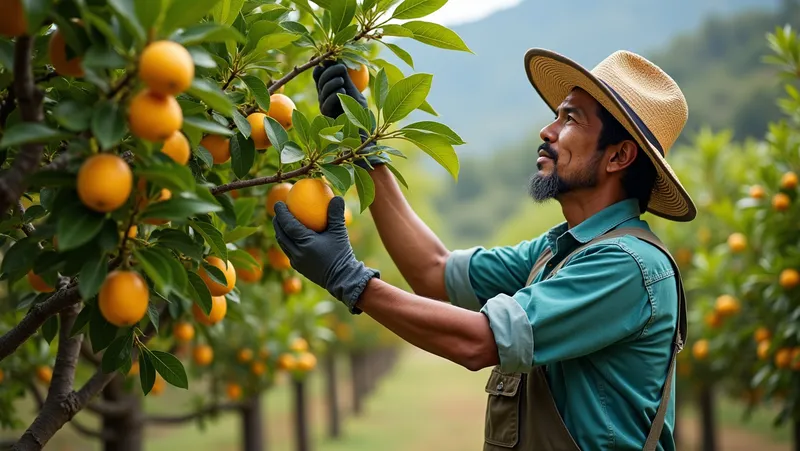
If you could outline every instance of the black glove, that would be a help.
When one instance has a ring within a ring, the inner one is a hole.
[[[317,89],[321,115],[334,119],[345,113],[337,94],[345,94],[353,98],[364,108],[368,107],[367,99],[354,85],[347,71],[347,66],[339,62],[328,60],[314,68],[313,75]],[[364,158],[355,159],[354,163],[365,169],[370,170],[370,165],[373,167],[390,161],[389,157],[383,153],[366,157],[367,163]],[[358,153],[363,154],[373,152],[375,143],[371,143]],[[367,132],[358,129],[363,143],[367,138]]]

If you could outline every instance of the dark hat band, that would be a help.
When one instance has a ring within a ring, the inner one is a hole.
[[[662,146],[655,136],[638,115],[630,106],[616,91],[616,90],[603,80],[598,78],[611,92],[629,115],[632,119],[634,123],[642,132],[650,143],[654,145],[661,155],[663,157],[665,157],[665,153]]]

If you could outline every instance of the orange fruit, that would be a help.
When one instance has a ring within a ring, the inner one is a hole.
[[[747,238],[741,233],[733,233],[727,238],[727,243],[732,252],[737,253],[742,251],[746,249],[747,245]]]
[[[329,186],[319,179],[306,178],[298,181],[292,187],[287,196],[286,204],[290,212],[303,224],[310,229],[318,232],[322,232],[327,228],[328,206],[334,194]]]
[[[758,343],[757,348],[757,355],[759,359],[763,360],[767,360],[769,356],[770,346],[771,348],[771,343],[767,340],[763,340]]]
[[[263,375],[266,371],[266,366],[264,363],[256,361],[252,363],[251,367],[251,371],[254,375],[259,376]]]
[[[789,190],[794,189],[798,186],[798,177],[796,173],[790,171],[784,174],[781,179],[780,184],[781,189]]]
[[[722,316],[728,316],[736,314],[740,311],[740,305],[738,300],[732,296],[726,294],[718,297],[715,304],[715,309],[718,314]]]
[[[146,314],[149,302],[149,289],[143,278],[136,271],[116,270],[108,274],[101,287],[98,298],[98,306],[103,317],[110,323],[120,327],[128,326],[138,323]]]
[[[263,270],[261,266],[263,263],[258,249],[252,248],[247,248],[246,250],[249,254],[253,256],[255,260],[259,263],[259,266],[252,269],[246,268],[236,268],[237,280],[242,280],[249,283],[259,282],[263,274]]]
[[[133,174],[127,163],[121,158],[115,155],[107,153],[101,153],[89,157],[80,167],[77,178],[77,193],[82,203],[90,209],[100,212],[111,212],[125,204],[133,188]]]
[[[0,35],[11,38],[21,36],[27,32],[27,18],[22,4],[22,0],[7,0],[0,4]]]
[[[352,222],[353,218],[352,211],[348,208],[350,207],[345,207],[344,215],[345,225],[347,228]]]
[[[264,123],[264,119],[268,116],[265,114],[258,111],[247,116],[247,120],[250,124],[251,128],[251,136],[255,144],[255,149],[267,149],[271,144],[268,137]]]
[[[241,196],[240,195],[238,191],[239,190],[234,190],[230,191],[230,194],[233,199],[237,199]]]
[[[176,42],[167,40],[161,40],[150,43],[145,48],[140,55],[138,76],[151,91],[163,95],[177,95],[190,87],[195,75],[195,66],[191,55],[186,48]]]
[[[209,326],[215,325],[225,317],[227,310],[227,302],[224,296],[212,296],[212,307],[209,315],[206,315],[200,307],[195,303],[192,308],[194,318],[200,323]]]
[[[308,352],[303,352],[297,359],[296,365],[296,369],[303,371],[309,371],[315,368],[317,361],[316,357],[312,353]]]
[[[196,365],[201,366],[207,366],[213,361],[214,353],[213,349],[210,346],[203,344],[194,347],[192,355],[194,361]]]
[[[297,277],[291,277],[283,281],[282,285],[283,291],[287,295],[291,295],[296,294],[301,292],[302,288],[302,281]]]
[[[800,347],[796,347],[792,350],[791,359],[791,365],[792,369],[796,371],[800,370]],[[0,377],[0,381],[2,380]]]
[[[212,296],[222,296],[233,290],[236,280],[236,272],[234,267],[230,261],[224,262],[219,257],[209,256],[206,260],[207,263],[221,270],[225,277],[227,284],[223,285],[211,279],[211,277],[205,269],[206,268],[201,267],[199,273],[200,276],[206,284]]]
[[[222,164],[230,159],[230,139],[217,135],[207,135],[200,141],[200,145],[207,149],[211,153],[214,164]]]
[[[296,352],[306,352],[308,349],[308,342],[304,338],[300,337],[292,341],[289,347],[290,350]]]
[[[181,129],[183,122],[183,113],[175,97],[159,95],[148,89],[144,89],[135,95],[130,102],[128,112],[128,120],[130,128],[132,134],[142,139],[153,142],[159,142],[167,140],[177,131]]]
[[[774,358],[775,366],[782,369],[787,368],[791,365],[792,361],[792,348],[780,348],[776,353]]]
[[[58,29],[51,35],[48,45],[48,55],[51,63],[58,74],[64,76],[79,77],[83,77],[85,73],[82,67],[82,56],[75,56],[69,60],[67,56],[67,46],[65,38]]]
[[[703,360],[707,358],[709,351],[709,344],[707,340],[701,339],[694,343],[692,349],[692,353],[695,359],[699,360]]]
[[[693,254],[691,250],[687,248],[679,248],[676,253],[675,257],[678,264],[684,266],[690,264],[692,260]]]
[[[48,285],[41,277],[30,270],[27,275],[28,282],[34,290],[38,292],[49,293],[54,291],[54,288]]]
[[[771,333],[767,328],[763,327],[759,327],[754,333],[754,340],[758,343],[768,340],[771,338]]]
[[[267,115],[276,120],[284,129],[288,130],[292,128],[292,115],[293,111],[296,107],[293,101],[287,96],[283,94],[277,93],[270,96],[270,106]]]
[[[251,361],[253,357],[253,352],[252,350],[247,348],[243,348],[238,351],[237,356],[237,360],[241,363],[246,363]]]
[[[356,87],[361,93],[368,87],[369,83],[369,77],[370,77],[368,69],[366,65],[361,64],[359,68],[354,70],[349,68],[347,70],[348,74]]]
[[[278,271],[291,269],[291,264],[289,259],[280,247],[276,246],[272,246],[267,252],[267,258],[269,263],[272,268]]]
[[[292,184],[287,182],[283,182],[275,185],[270,189],[267,195],[266,202],[266,208],[268,213],[273,216],[275,215],[274,207],[277,202],[281,201],[285,203],[287,199],[289,193],[292,188]]]
[[[183,343],[189,342],[193,339],[195,335],[195,331],[193,326],[189,323],[181,321],[181,322],[176,323],[173,329],[173,334],[176,340],[177,341]]]
[[[772,203],[773,208],[778,211],[784,211],[788,209],[790,205],[791,201],[790,197],[784,193],[778,193],[773,196]]]
[[[750,197],[756,199],[761,199],[765,197],[766,193],[765,189],[762,186],[758,185],[754,185],[750,187],[749,192]]]
[[[39,381],[45,384],[49,384],[52,379],[52,369],[48,366],[36,366],[36,376]]]
[[[722,316],[717,312],[711,312],[705,315],[705,323],[711,328],[715,328],[719,327],[722,323]]]
[[[166,387],[166,383],[162,376],[157,373],[154,383],[149,394],[156,396],[160,395]]]
[[[800,282],[800,272],[792,268],[788,268],[783,270],[780,274],[779,278],[779,282],[782,288],[787,289],[791,289],[797,286]]]
[[[231,382],[227,384],[226,391],[227,396],[232,400],[237,400],[241,398],[242,394],[242,390],[241,386],[236,383]]]
[[[190,158],[190,144],[184,134],[179,131],[176,131],[165,140],[161,150],[162,152],[170,157],[177,163],[182,165],[186,165]]]
[[[133,362],[132,363],[131,367],[128,373],[128,376],[134,376],[139,374],[140,370],[140,368],[138,360]]]
[[[289,371],[295,369],[297,363],[294,355],[288,353],[284,353],[279,356],[277,363],[278,368]]]
[[[138,235],[138,228],[136,225],[132,225],[128,230],[127,234],[128,238],[136,238]]]

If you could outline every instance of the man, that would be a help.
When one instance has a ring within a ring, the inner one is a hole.
[[[566,221],[535,239],[507,247],[449,251],[412,210],[381,158],[369,157],[371,173],[377,191],[371,212],[383,243],[415,295],[381,281],[378,272],[365,266],[353,256],[343,218],[344,201],[336,196],[329,206],[329,229],[318,234],[298,223],[283,204],[276,205],[274,224],[279,242],[297,270],[326,289],[355,313],[364,312],[413,345],[473,370],[495,366],[484,390],[488,393],[484,450],[674,450],[674,358],[685,338],[685,306],[677,265],[640,216],[645,211],[676,221],[692,221],[697,211],[664,158],[686,123],[687,104],[675,81],[649,61],[631,52],[616,51],[591,71],[558,54],[534,48],[525,55],[525,69],[534,88],[555,113],[555,119],[540,132],[543,143],[538,149],[537,170],[530,180],[530,194],[537,202],[554,199],[560,203]],[[314,70],[323,114],[333,117],[343,113],[335,94],[344,92],[366,105],[365,99],[351,83],[342,64],[327,64]]]

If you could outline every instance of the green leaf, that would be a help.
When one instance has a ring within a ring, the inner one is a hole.
[[[141,219],[153,218],[170,221],[174,221],[185,220],[190,217],[200,214],[221,211],[222,207],[218,204],[197,198],[177,197],[173,197],[165,201],[155,202],[147,206],[141,216]]]
[[[405,133],[403,138],[413,143],[418,147],[429,155],[438,163],[443,167],[457,180],[459,172],[459,161],[455,151],[449,139],[445,136],[418,131],[410,130]]]
[[[266,116],[264,120],[265,129],[270,142],[278,151],[282,150],[284,145],[289,141],[287,132],[276,120],[269,116]]]
[[[140,383],[143,392],[146,396],[150,392],[154,384],[156,376],[156,372],[149,353],[145,351],[145,346],[141,344],[139,356]]]
[[[205,260],[201,264],[204,271],[209,276],[211,280],[223,286],[227,284],[227,278],[224,272],[218,268],[209,264]]]
[[[303,24],[293,21],[282,21],[279,25],[284,29],[290,32],[295,33],[301,35],[309,35],[309,31]]]
[[[456,33],[448,28],[435,23],[422,21],[409,21],[401,25],[411,31],[414,39],[425,44],[444,49],[462,51],[473,53]]]
[[[61,252],[77,248],[90,241],[100,232],[104,222],[104,215],[91,210],[81,205],[78,204],[61,210],[58,216],[57,231],[59,250]]]
[[[313,16],[314,12],[310,5],[309,6],[308,0],[289,0],[293,3],[298,7],[298,9],[303,11]]]
[[[210,314],[212,306],[212,298],[209,290],[203,279],[195,272],[189,270],[188,274],[189,288],[188,290],[191,298],[201,309],[206,315]]]
[[[241,179],[246,176],[254,164],[256,152],[253,139],[245,138],[242,134],[238,134],[230,141],[231,167],[237,178]]]
[[[207,22],[195,25],[188,28],[176,37],[175,41],[185,46],[191,46],[205,43],[220,42],[233,42],[242,43],[247,42],[245,38],[239,31],[234,28],[216,23]]]
[[[338,165],[324,164],[319,166],[323,174],[333,185],[340,193],[344,193],[349,189],[352,184],[353,175],[344,167]]]
[[[193,128],[207,133],[225,136],[232,136],[235,132],[215,121],[212,121],[200,116],[186,116],[183,121],[183,128]]]
[[[408,158],[400,151],[392,147],[383,145],[376,145],[372,150],[374,151],[383,152],[403,158]]]
[[[123,69],[126,65],[126,60],[113,48],[106,44],[92,44],[87,50],[84,55],[82,64],[84,68],[97,72],[101,72],[106,69]]]
[[[353,166],[355,173],[355,182],[359,198],[360,208],[360,212],[365,211],[373,201],[375,196],[375,190],[374,183],[368,171],[360,167],[361,166]]]
[[[357,7],[356,0],[337,0],[332,2],[332,5],[328,8],[331,12],[331,26],[334,33],[336,33],[344,29],[349,26],[355,15]]]
[[[349,41],[353,40],[356,36],[359,30],[359,24],[351,24],[343,29],[337,33],[333,41],[333,45],[343,45]]]
[[[220,0],[172,0],[166,13],[160,32],[166,34],[176,29],[181,28],[198,23]]]
[[[59,324],[59,319],[57,315],[53,315],[46,320],[42,326],[42,334],[46,341],[50,344],[55,337],[58,332]]]
[[[414,19],[426,16],[438,10],[447,3],[448,0],[406,0],[398,6],[393,13],[392,18],[397,19]]]
[[[229,252],[229,257],[231,262],[236,268],[240,268],[248,270],[251,270],[262,267],[261,266],[258,261],[249,253],[241,249],[237,249]]]
[[[397,45],[391,43],[380,41],[383,43],[400,59],[410,66],[413,70],[414,65],[412,56],[406,51]]]
[[[438,116],[438,114],[433,108],[426,100],[418,109],[422,111],[428,112],[430,114],[436,116]]]
[[[98,293],[102,284],[106,278],[108,263],[103,253],[100,258],[91,258],[85,262],[80,272],[79,281],[79,291],[83,299],[90,299]]]
[[[212,109],[226,117],[230,117],[234,110],[234,105],[221,89],[210,81],[202,79],[195,78],[192,83],[191,87],[185,92],[196,98],[201,100]]]
[[[280,154],[280,159],[282,164],[289,164],[297,162],[303,160],[306,156],[300,146],[292,141],[289,141],[284,144]]]
[[[164,2],[167,0],[135,0],[137,16],[141,25],[144,30],[148,30],[155,25],[157,21],[161,18],[164,11]]]
[[[217,228],[216,228],[211,224],[199,221],[191,221],[190,224],[193,230],[202,235],[206,242],[211,247],[211,254],[216,256],[223,260],[227,260],[227,250],[224,239],[222,235]]]
[[[293,126],[302,143],[305,147],[309,147],[311,143],[311,125],[305,115],[298,109],[292,109],[292,120]]]
[[[444,136],[454,145],[461,145],[466,144],[459,135],[446,125],[437,122],[429,121],[420,121],[406,126],[401,129],[400,132],[407,130],[425,131]]]
[[[98,352],[104,350],[113,341],[117,334],[118,328],[114,325],[105,320],[101,313],[99,308],[94,308],[92,311],[92,317],[89,324],[89,335],[91,342],[91,347],[94,352]]]
[[[181,253],[195,260],[201,260],[202,256],[203,248],[186,233],[182,231],[173,229],[164,229],[151,233],[151,240],[155,240],[157,244]]]
[[[264,82],[260,78],[251,75],[241,76],[241,80],[247,85],[255,99],[258,106],[264,111],[269,111],[270,105],[270,94]]]
[[[246,138],[250,138],[252,131],[251,126],[244,116],[237,111],[233,111],[233,120],[240,133]]]
[[[157,334],[159,329],[160,317],[159,312],[156,306],[152,303],[148,303],[147,314]],[[127,374],[127,371],[124,372]]]
[[[234,209],[236,214],[236,225],[243,226],[250,224],[253,219],[253,215],[255,208],[259,201],[257,198],[249,197],[245,198],[240,198],[235,201]]]
[[[133,329],[131,328],[128,332],[114,339],[103,354],[101,363],[101,367],[104,373],[108,374],[122,367],[126,362],[131,360],[131,356],[133,344]]]
[[[224,237],[225,242],[228,243],[234,242],[251,235],[259,230],[259,227],[241,227],[241,226],[225,232]]]
[[[407,189],[408,189],[408,185],[406,181],[400,172],[392,165],[388,163],[384,163],[388,168],[395,176],[399,183],[400,183]]]
[[[114,11],[116,16],[123,24],[131,35],[140,43],[145,41],[145,30],[139,22],[136,12],[135,4],[135,0],[109,0],[108,3]]]
[[[181,362],[174,355],[161,351],[149,350],[153,364],[157,372],[169,383],[179,388],[188,389],[188,379],[184,368]]]
[[[64,100],[58,102],[52,112],[53,118],[63,127],[71,131],[76,132],[84,131],[89,128],[92,117],[93,109],[79,103],[73,100]]]
[[[385,70],[381,67],[373,81],[373,90],[372,88],[373,99],[379,110],[382,110],[384,106],[386,97],[389,90],[389,81]]]
[[[319,6],[321,7],[329,10],[335,7],[335,3],[339,0],[310,0]]]
[[[157,185],[177,192],[194,191],[195,187],[195,181],[190,169],[185,166],[172,163],[163,164],[142,168],[137,171],[139,176]]]
[[[100,145],[102,150],[107,150],[111,148],[123,139],[127,132],[127,126],[126,119],[123,112],[120,107],[119,102],[109,101],[101,102],[100,106],[95,108],[92,118],[91,128]]]
[[[393,24],[382,25],[382,32],[384,36],[393,36],[413,38],[414,37],[414,33],[401,25]]]
[[[35,35],[40,30],[42,22],[45,20],[53,8],[53,0],[26,0],[23,2],[27,23],[27,30],[30,35]]]
[[[299,39],[300,35],[287,32],[278,32],[276,33],[271,33],[261,38],[256,45],[255,52],[264,52],[276,49],[280,49]]]
[[[23,216],[23,222],[29,223],[46,215],[47,213],[43,206],[39,205],[33,205],[26,210]]]
[[[215,22],[221,23],[227,25],[233,24],[242,8],[246,0],[223,0],[216,4],[212,10],[212,16]]]
[[[143,249],[135,249],[133,253],[138,265],[153,282],[158,291],[165,296],[169,295],[173,288],[171,271],[170,266],[163,253],[153,248],[145,248]]]
[[[70,134],[51,128],[46,125],[39,123],[19,122],[5,130],[3,137],[0,140],[0,148],[5,148],[22,144],[35,143],[45,143],[63,140],[69,138]]]
[[[371,131],[369,113],[354,99],[348,95],[339,93],[337,95],[341,102],[344,111],[351,123],[364,130]]]
[[[419,73],[410,76],[399,81],[392,86],[386,97],[384,105],[384,119],[386,123],[394,123],[402,119],[420,106],[425,100],[430,90],[433,76],[429,74]]]
[[[70,338],[75,336],[82,332],[88,324],[93,314],[92,310],[94,309],[93,304],[84,303],[84,306],[78,315],[75,321],[69,334]]]

